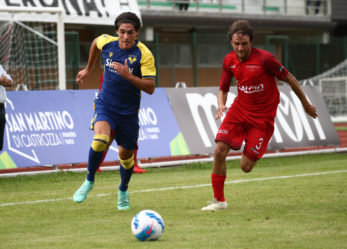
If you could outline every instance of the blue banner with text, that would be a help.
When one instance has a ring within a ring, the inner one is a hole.
[[[0,156],[0,169],[76,163],[87,162],[88,154],[94,132],[90,130],[90,121],[93,116],[93,100],[97,94],[97,90],[67,90],[65,91],[20,91],[7,93],[6,108],[6,125],[4,139],[4,147]],[[165,89],[158,88],[153,95],[142,94],[141,107],[139,111],[140,132],[139,137],[139,149],[138,156],[142,158],[178,155],[189,153],[169,103]],[[118,148],[114,141],[111,146],[105,161],[113,161],[118,160]]]

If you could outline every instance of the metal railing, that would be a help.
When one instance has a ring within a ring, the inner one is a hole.
[[[205,12],[216,12],[248,14],[277,15],[309,16],[330,16],[330,0],[255,0],[138,0],[138,3],[141,9],[156,10],[161,11],[165,10],[172,11]]]

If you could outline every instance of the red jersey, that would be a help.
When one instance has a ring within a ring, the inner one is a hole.
[[[238,59],[235,52],[233,51],[226,55],[223,62],[223,70],[220,82],[220,90],[227,92],[229,91],[232,77],[234,76],[237,80],[238,94],[234,101],[232,106],[240,109],[250,115],[254,116],[275,118],[277,107],[279,103],[279,93],[275,78],[276,77],[282,80],[287,76],[288,72],[275,58],[271,53],[261,49],[251,48],[251,53],[248,59],[242,62]]]

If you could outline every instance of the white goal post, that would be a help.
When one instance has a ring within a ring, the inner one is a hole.
[[[63,17],[64,10],[59,7],[31,8],[22,7],[0,7],[0,20],[3,24],[5,22],[18,25],[27,30],[28,30],[41,40],[46,40],[50,46],[56,46],[57,52],[57,62],[55,66],[57,73],[57,77],[56,81],[58,81],[57,85],[54,87],[55,89],[64,90],[66,89],[66,80],[65,47],[65,35]],[[52,22],[56,24],[56,30],[52,31],[56,33],[56,39],[52,39],[40,33],[40,31],[33,28],[26,24],[26,22],[32,22],[34,21],[40,23]],[[9,45],[6,49],[8,54],[11,50],[16,49],[13,45]],[[13,38],[0,37],[0,39],[7,39],[11,40]],[[48,65],[45,65],[45,61],[42,61],[42,68]],[[41,74],[40,70],[36,69],[36,74]],[[0,35],[5,37],[4,31]],[[18,84],[22,84],[22,82],[14,82]],[[7,53],[6,56],[0,55],[7,59]],[[45,50],[45,48],[40,48],[40,50]],[[3,63],[3,58],[0,58],[2,63]],[[32,69],[26,70],[27,71],[33,71]],[[1,47],[5,47],[1,41],[2,44]],[[0,26],[5,27],[5,24]],[[22,43],[26,43],[23,40]],[[29,48],[23,48],[27,50]],[[10,43],[11,41],[7,42]]]

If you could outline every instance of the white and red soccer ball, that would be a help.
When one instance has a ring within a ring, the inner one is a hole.
[[[156,240],[161,236],[164,231],[164,222],[161,216],[156,212],[152,210],[142,210],[133,217],[131,224],[131,229],[136,238],[141,241]]]

